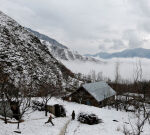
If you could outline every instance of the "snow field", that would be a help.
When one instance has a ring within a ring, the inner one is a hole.
[[[121,111],[116,111],[115,109],[101,108],[79,104],[71,102],[67,102],[59,99],[52,98],[48,103],[50,105],[59,104],[63,105],[66,110],[67,117],[63,118],[57,118],[53,119],[53,124],[54,122],[55,126],[52,126],[49,122],[48,124],[44,124],[48,119],[49,114],[47,117],[44,116],[45,112],[36,111],[31,113],[31,109],[27,114],[25,114],[24,118],[25,122],[21,123],[20,126],[20,130],[22,131],[22,135],[123,135],[123,129],[124,125],[127,129],[131,130],[132,128],[130,124],[131,121],[133,127],[137,127],[135,125],[137,121],[137,118],[134,113],[129,112],[129,113]],[[103,123],[92,125],[83,124],[77,121],[77,116],[80,112],[91,113],[93,113],[103,120]],[[17,129],[17,124],[5,124],[1,119],[0,122],[0,135],[17,135],[17,133],[12,132]],[[147,122],[141,135],[150,135],[150,127]],[[71,117],[72,111],[74,110],[76,115],[76,119],[74,121],[70,121]],[[117,120],[119,122],[114,122],[113,120]],[[69,120],[70,122],[68,123]]]
[[[67,112],[67,116],[71,116],[72,111],[75,110],[76,115],[76,119],[75,121],[71,121],[67,128],[66,133],[65,135],[105,135],[123,135],[123,127],[125,126],[127,129],[132,130],[132,128],[130,124],[131,121],[132,125],[132,126],[136,127],[135,125],[137,122],[137,118],[134,113],[129,112],[117,111],[114,109],[103,108],[99,108],[91,106],[84,105],[71,102],[68,102],[56,99],[53,99],[48,103],[52,105],[58,103],[64,106]],[[97,124],[98,125],[93,125],[81,124],[81,123],[77,121],[77,116],[80,112],[93,113],[103,120],[103,123]],[[145,124],[143,135],[150,135],[150,127],[147,122],[146,125]],[[117,120],[119,122],[114,122],[113,120]]]
[[[47,117],[43,116],[45,115],[44,112],[34,111],[36,112],[34,112],[30,114],[26,114],[24,118],[25,122],[21,123],[20,122],[20,127],[21,135],[59,135],[61,130],[64,126],[68,119],[67,117],[65,118],[58,118],[53,119],[53,124],[54,122],[55,126],[52,126],[51,123],[45,124],[45,123],[48,119],[48,115]],[[19,135],[16,133],[12,131],[18,131],[17,128],[17,124],[4,124],[4,122],[0,120],[0,135]]]

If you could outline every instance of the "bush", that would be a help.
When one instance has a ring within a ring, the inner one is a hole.
[[[78,118],[78,122],[79,120],[82,124],[83,123],[87,124],[92,125],[100,123],[102,123],[102,120],[98,118],[98,116],[94,114],[92,114],[80,113],[78,116],[77,120]]]
[[[32,106],[33,110],[44,111],[45,109],[45,108],[44,104],[39,102],[39,101],[34,100],[33,102],[32,100],[33,105]]]

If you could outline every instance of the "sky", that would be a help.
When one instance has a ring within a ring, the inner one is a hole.
[[[82,54],[86,54],[88,53],[93,54],[99,52],[113,52],[120,51],[126,49],[138,48],[141,47],[146,48],[150,48],[150,0],[0,0],[0,10],[8,15],[24,26],[40,32],[49,36],[57,40],[57,41]]]

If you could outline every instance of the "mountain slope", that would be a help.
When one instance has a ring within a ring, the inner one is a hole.
[[[109,53],[101,52],[93,55],[89,54],[86,54],[86,56],[99,57],[105,59],[116,58],[114,57],[123,58],[130,58],[135,57],[146,58],[150,59],[150,49],[138,48],[134,48],[136,49],[129,49],[119,52],[113,53]]]
[[[45,45],[41,44],[40,40],[35,36],[20,25],[14,20],[9,17],[0,11],[0,64],[4,66],[3,71],[4,72],[9,74],[9,81],[10,81],[17,86],[21,80],[21,84],[28,86],[31,84],[33,85],[35,89],[38,89],[41,84],[48,82],[46,83],[52,84],[55,86],[54,87],[62,90],[69,89],[73,90],[74,87],[73,84],[75,81],[78,85],[79,83],[74,74],[62,64],[57,61],[50,53],[48,49]],[[22,80],[18,79],[22,77]]]
[[[41,40],[47,41],[51,44],[56,45],[54,46],[58,46],[62,48],[69,49],[67,47],[61,44],[54,39],[51,38],[45,35],[33,30],[29,28],[26,28],[27,30],[31,32]]]
[[[31,32],[41,40],[41,42],[49,48],[49,50],[54,57],[60,60],[72,61],[76,60],[84,62],[90,61],[91,62],[101,63],[101,61],[91,57],[84,56],[75,51],[70,50],[69,48],[59,43],[55,40],[47,36],[36,31],[29,29],[31,28],[26,28],[27,30]]]

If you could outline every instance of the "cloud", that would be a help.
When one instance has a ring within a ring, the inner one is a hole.
[[[104,51],[115,50],[116,51],[117,50],[124,49],[126,47],[123,41],[124,40],[118,39],[104,39],[99,46],[100,51]]]
[[[131,13],[134,14],[135,17],[137,21],[137,28],[139,31],[143,30],[145,32],[150,32],[150,24],[149,26],[150,22],[150,1],[146,0],[138,0],[140,1],[134,0],[127,0],[130,2],[131,6]]]
[[[120,39],[114,39],[113,42],[113,46],[110,48],[115,49],[116,49],[116,50],[124,48],[125,46],[122,40]]]
[[[131,48],[135,48],[142,47],[145,41],[146,40],[142,39],[142,36],[137,32],[139,31],[131,30],[126,30],[123,35],[123,38],[128,41],[128,47]]]
[[[141,0],[137,1],[133,0],[111,0],[107,1],[97,0],[91,1],[93,0],[43,0],[0,0],[0,9],[24,26],[29,27],[33,29],[48,35],[71,48],[71,49],[79,51],[81,53],[93,53],[102,50],[108,51],[126,48],[138,47],[141,45],[149,46],[145,44],[147,43],[142,41],[143,36],[147,36],[150,29],[148,24],[150,23],[149,17],[150,13],[149,2],[145,0]],[[137,31],[135,32],[129,32],[130,29]],[[111,42],[103,41],[107,39]],[[127,33],[131,36],[130,38]]]
[[[132,13],[136,14],[137,15],[143,17],[141,18],[147,17],[145,18],[150,17],[150,1],[146,0],[138,0],[140,1],[134,0],[128,0],[128,2],[132,5],[130,5],[132,8]]]

